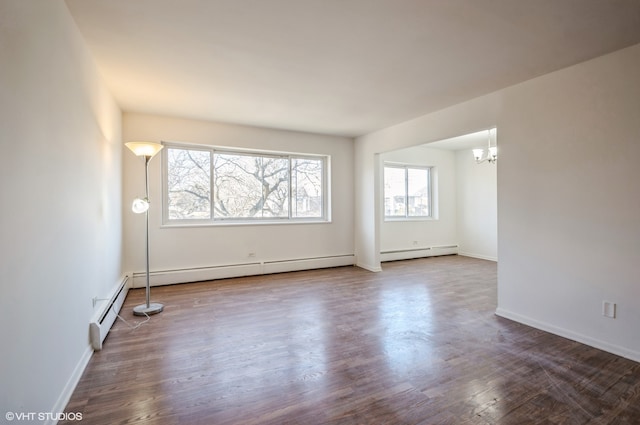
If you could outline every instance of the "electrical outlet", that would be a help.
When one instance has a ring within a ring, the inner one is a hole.
[[[252,252],[251,251],[248,255],[249,258],[254,258],[256,257],[256,253]]]
[[[603,316],[610,318],[615,318],[616,316],[616,303],[615,303],[608,301],[603,301],[602,312]]]
[[[416,240],[413,241],[413,246],[417,246],[418,245],[418,241]]]

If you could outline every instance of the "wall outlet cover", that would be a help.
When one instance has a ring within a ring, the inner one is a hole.
[[[610,318],[615,318],[616,314],[616,304],[612,302],[608,301],[603,301],[603,303],[602,312],[603,316]]]

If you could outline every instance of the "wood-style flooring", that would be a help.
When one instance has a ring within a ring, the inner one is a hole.
[[[83,414],[82,425],[95,424],[394,424],[640,424],[640,364],[599,350],[504,319],[496,316],[496,263],[457,256],[445,256],[383,264],[384,271],[375,274],[355,267],[347,267],[232,279],[152,288],[152,301],[164,302],[165,310],[134,331],[118,319],[105,342],[103,350],[94,354],[66,409]],[[122,315],[128,322],[141,322],[130,311],[144,300],[144,290],[130,290]]]

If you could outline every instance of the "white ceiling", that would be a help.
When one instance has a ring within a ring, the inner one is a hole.
[[[65,0],[96,60],[105,80],[123,110],[349,136],[362,135],[618,49],[640,42],[640,0]]]

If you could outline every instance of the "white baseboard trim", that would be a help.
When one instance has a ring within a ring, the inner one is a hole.
[[[463,256],[474,258],[482,259],[496,262],[498,261],[498,257],[487,256],[485,255],[472,253],[460,251],[459,253],[458,251],[458,255]]]
[[[150,272],[150,286],[156,286],[203,281],[246,276],[325,268],[345,266],[351,266],[355,264],[355,255],[338,255],[334,256],[295,259],[248,263],[244,264],[221,265],[202,267],[156,271]],[[146,273],[142,272],[132,273],[132,288],[141,288],[146,286]]]
[[[55,404],[49,412],[60,413],[64,411],[83,373],[89,362],[94,351],[90,345],[87,345],[85,350],[62,391]],[[55,425],[58,421],[52,418],[50,418],[45,421],[45,425]]]
[[[600,340],[543,322],[501,308],[497,308],[495,314],[499,316],[563,337],[616,355],[638,362],[640,362],[640,352],[636,351]]]

